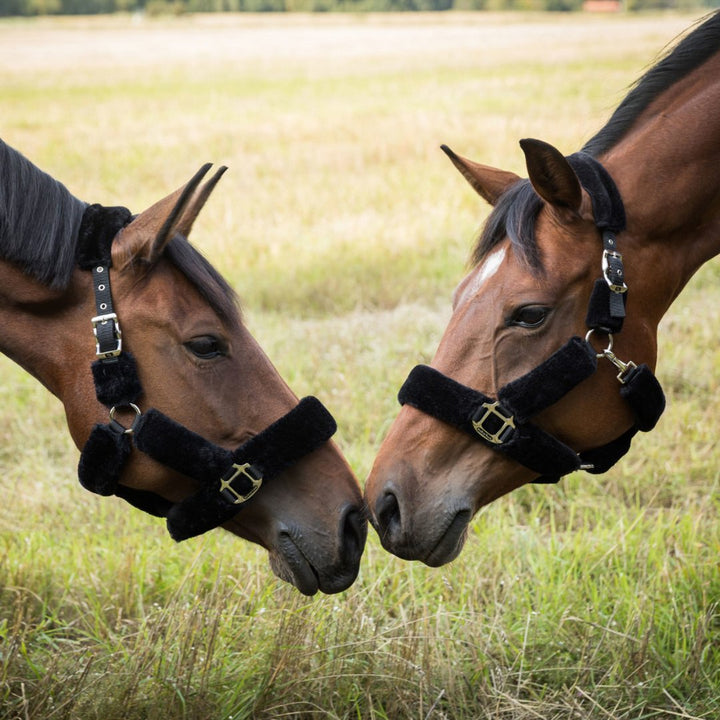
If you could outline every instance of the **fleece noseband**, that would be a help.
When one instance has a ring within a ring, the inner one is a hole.
[[[648,366],[620,360],[613,352],[613,335],[622,329],[627,294],[622,257],[617,250],[616,234],[625,229],[626,220],[622,199],[612,178],[598,161],[583,152],[567,158],[591,198],[596,224],[603,236],[602,276],[596,280],[590,300],[586,320],[588,332],[585,338],[574,337],[549,358],[528,373],[500,388],[496,399],[461,384],[430,367],[421,365],[414,368],[399,392],[399,400],[464,431],[472,437],[539,474],[535,482],[557,482],[561,476],[582,468],[595,474],[606,472],[626,453],[636,432],[652,430],[664,409],[665,399],[659,383]],[[608,444],[579,454],[532,422],[531,418],[551,406],[596,371],[598,359],[608,359],[619,371],[620,394],[628,403],[636,420],[633,427]],[[608,335],[608,347],[597,353],[590,342],[593,333]]]
[[[265,483],[326,442],[336,430],[335,420],[318,399],[311,397],[303,398],[295,408],[233,451],[220,447],[152,408],[143,413],[139,407],[143,393],[134,357],[123,349],[119,323],[113,308],[109,277],[111,240],[133,219],[129,210],[91,205],[85,211],[80,230],[78,263],[81,269],[92,271],[97,314],[92,320],[98,359],[91,365],[98,400],[110,409],[108,423],[95,425],[82,452],[78,468],[80,482],[87,489],[102,495],[117,495],[148,513],[167,518],[168,532],[178,541],[198,535],[231,519]],[[120,476],[133,447],[174,470],[196,480],[201,488],[184,500],[174,503],[154,493],[121,485]],[[116,417],[118,411],[135,416],[129,427],[124,426]]]

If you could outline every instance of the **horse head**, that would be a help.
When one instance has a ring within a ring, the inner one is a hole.
[[[664,408],[664,395],[651,370],[656,363],[658,322],[698,268],[720,252],[720,195],[716,173],[720,156],[720,13],[714,12],[690,31],[636,82],[605,125],[576,153],[567,157],[545,142],[522,140],[529,180],[464,159],[446,148],[448,156],[478,194],[494,206],[475,249],[473,268],[454,292],[454,312],[430,367],[420,366],[411,372],[398,397],[404,406],[383,443],[366,485],[366,499],[384,546],[399,556],[437,566],[454,558],[462,548],[468,522],[481,506],[528,482],[552,482],[577,469],[604,473],[628,450],[635,432],[652,430]]]
[[[642,284],[635,263],[625,263],[603,244],[614,242],[614,234],[601,228],[614,222],[624,227],[624,213],[617,189],[599,164],[590,157],[564,157],[556,148],[537,140],[521,140],[530,179],[470,161],[443,148],[474,190],[494,207],[477,246],[472,269],[454,291],[452,315],[430,367],[416,367],[399,393],[403,406],[383,442],[366,485],[366,495],[375,526],[385,547],[399,556],[437,566],[453,559],[461,551],[470,519],[483,506],[527,482],[550,481],[579,468],[602,471],[626,450],[633,432],[654,424],[663,406],[663,396],[651,372],[656,358],[656,328],[659,316],[645,291],[631,294],[625,304],[625,281],[634,289]],[[639,383],[651,387],[651,401],[637,400]],[[613,319],[607,303],[619,303],[620,318]],[[633,386],[629,402],[617,377]],[[647,415],[645,423],[637,421],[638,411]],[[610,279],[611,270],[622,276]]]
[[[86,269],[76,266],[61,287],[29,275],[18,261],[0,263],[4,289],[0,295],[4,351],[44,383],[63,402],[72,439],[82,451],[80,480],[101,494],[116,494],[157,515],[168,515],[168,526],[178,540],[216,525],[268,549],[273,572],[306,594],[342,591],[356,579],[366,533],[359,485],[345,459],[330,440],[335,424],[317,400],[299,402],[242,321],[234,295],[220,274],[186,241],[194,221],[225,168],[202,185],[208,165],[187,185],[133,218],[122,208],[85,207],[66,192],[70,208],[80,208],[72,230],[97,246],[78,249],[78,255],[108,252],[105,282],[102,265]],[[112,351],[104,356],[92,333],[108,322],[97,298],[111,292]],[[131,388],[131,397],[112,400],[117,388]],[[235,481],[252,484],[252,492],[233,490]],[[42,185],[56,182],[46,176],[35,179]],[[39,172],[23,159],[29,175]],[[254,455],[241,463],[237,453]],[[231,475],[220,478],[227,465]]]

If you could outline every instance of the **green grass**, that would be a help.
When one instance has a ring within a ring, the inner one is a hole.
[[[6,359],[0,362],[0,718],[129,720],[179,718],[568,719],[716,718],[720,713],[720,463],[717,452],[719,265],[714,261],[701,270],[661,325],[659,374],[670,404],[657,430],[637,440],[630,455],[606,476],[572,475],[556,487],[524,487],[480,512],[461,557],[436,570],[388,556],[371,533],[358,581],[342,595],[308,599],[273,578],[261,549],[219,532],[175,546],[158,520],[81,490],[74,475],[77,460],[59,403]],[[666,42],[694,19],[689,16],[598,17],[442,14],[375,17],[197,17],[136,23],[130,17],[0,22],[1,136],[85,200],[140,210],[184,182],[208,159],[231,167],[196,226],[194,240],[239,291],[250,327],[298,394],[318,394],[338,418],[340,445],[362,480],[397,409],[395,394],[410,367],[431,357],[449,316],[450,294],[461,277],[485,209],[437,148],[443,142],[479,161],[522,172],[519,137],[540,137],[571,153],[601,125],[624,92]]]

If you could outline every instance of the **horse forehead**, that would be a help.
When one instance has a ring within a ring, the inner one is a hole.
[[[458,287],[455,294],[454,303],[457,307],[461,305],[475,297],[495,274],[498,272],[507,254],[507,246],[503,246],[496,249],[487,256],[480,265],[473,270]]]
[[[139,284],[130,281],[126,298],[130,303],[137,318],[150,320],[149,326],[178,326],[185,327],[199,321],[219,327],[225,324],[210,303],[187,277],[170,262],[158,262]]]

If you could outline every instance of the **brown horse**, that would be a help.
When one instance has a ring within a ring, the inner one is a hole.
[[[365,489],[374,525],[386,549],[399,556],[437,566],[454,559],[463,547],[468,522],[480,507],[528,482],[553,481],[577,468],[603,473],[627,451],[635,430],[651,430],[664,406],[663,394],[651,371],[656,362],[658,322],[696,270],[720,251],[720,14],[714,13],[639,80],[605,126],[579,152],[567,158],[549,144],[534,140],[521,141],[530,180],[469,161],[443,148],[471,186],[493,207],[473,255],[474,266],[455,291],[452,316],[430,367],[418,366],[400,391],[401,409],[380,449]]]
[[[314,397],[298,401],[242,322],[234,294],[222,278],[186,240],[194,220],[225,168],[202,185],[207,165],[188,184],[134,218],[127,209],[87,205],[0,140],[0,348],[62,401],[73,440],[81,450],[80,479],[89,490],[121,497],[155,515],[166,516],[171,535],[180,540],[219,525],[268,549],[273,571],[305,594],[341,592],[355,580],[367,533],[359,484],[338,449],[327,440],[334,430],[334,420]]]

